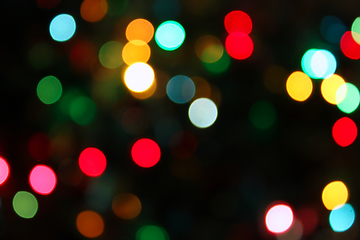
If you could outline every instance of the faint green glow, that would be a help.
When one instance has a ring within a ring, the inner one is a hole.
[[[38,97],[43,103],[47,104],[51,104],[57,101],[58,101],[61,96],[62,92],[62,86],[60,82],[56,77],[52,76],[47,76],[40,80],[40,81],[37,86],[37,93]]]
[[[213,74],[220,74],[226,71],[229,67],[231,62],[231,58],[230,57],[226,51],[224,51],[222,57],[217,61],[212,63],[208,63],[204,62],[203,63],[204,66],[207,71]]]
[[[58,15],[54,18],[53,19],[50,24],[49,29],[51,37],[56,41],[63,42],[68,40],[74,35],[76,28],[76,24],[74,19],[71,15],[65,14],[62,14]]]
[[[189,112],[188,113],[190,121],[197,127],[200,128],[205,128],[209,127],[214,123],[217,118],[218,112],[217,107],[213,101],[209,99],[205,98],[200,98],[192,102],[192,103],[189,108]]]
[[[96,106],[94,102],[89,98],[84,96],[80,96],[76,98],[75,98],[70,105],[69,112],[70,110],[70,117],[77,123],[81,125],[86,125],[92,122],[94,119],[96,115]]]
[[[166,231],[161,227],[153,225],[147,225],[142,227],[137,231],[136,236],[136,240],[169,240],[169,237]]]
[[[126,9],[128,5],[128,0],[120,0],[122,1],[116,0],[107,0],[108,5],[108,9],[107,14],[111,16],[116,17],[122,15]]]
[[[359,92],[358,88],[354,85],[350,83],[346,83],[339,87],[339,88],[336,93],[336,102],[340,102],[336,106],[343,112],[349,114],[353,112],[358,108],[360,99]],[[343,99],[342,101],[340,100]]]
[[[343,232],[349,229],[353,224],[355,220],[355,212],[353,208],[350,204],[346,203],[345,204],[337,206],[330,212],[329,219],[330,225],[332,229],[336,232]]]
[[[122,54],[123,46],[120,42],[114,41],[110,41],[106,43],[100,48],[99,55],[99,60],[100,62],[104,67],[112,69],[117,68],[123,64]]]
[[[360,17],[357,17],[354,21],[351,27],[351,31],[353,39],[359,44],[360,44]]]
[[[260,129],[266,129],[270,127],[274,124],[276,117],[276,112],[275,108],[271,102],[264,100],[259,100],[252,105],[249,114],[250,120],[254,126]]]
[[[29,218],[33,218],[37,212],[38,208],[38,203],[34,195],[28,192],[24,191],[20,191],[15,194],[15,195],[13,199],[13,207],[15,212],[21,217],[29,219]]]
[[[36,69],[43,69],[47,67],[53,62],[54,58],[54,51],[50,44],[46,42],[40,42],[42,43],[38,43],[32,47],[29,51],[28,55],[28,59],[32,67]]]
[[[159,47],[163,49],[168,51],[172,51],[175,50],[181,46],[184,41],[185,37],[185,31],[181,24],[175,21],[170,20],[162,23],[157,29],[155,33],[155,40]]]

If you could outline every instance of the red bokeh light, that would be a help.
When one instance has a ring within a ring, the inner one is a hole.
[[[242,11],[237,10],[233,11],[232,11],[225,16],[224,23],[226,29],[229,34],[237,32],[241,32],[245,34],[249,34],[251,32],[252,28],[252,21],[248,14]]]
[[[40,194],[47,195],[51,193],[54,189],[56,185],[57,180],[55,172],[49,167],[44,165],[37,165],[32,169],[30,173],[29,180],[31,186],[34,191]]]
[[[297,218],[299,219],[302,225],[303,229],[303,235],[306,236],[307,236],[313,233],[316,229],[318,225],[318,217],[317,213],[314,209],[308,208],[303,208],[296,212],[296,214]]]
[[[94,177],[100,176],[104,171],[106,167],[107,161],[106,163],[106,158],[102,151],[96,148],[90,147],[85,149],[81,152],[81,153],[79,157],[79,166],[83,173],[89,176]]]
[[[9,170],[10,172],[9,166],[7,162],[4,158],[0,157],[0,185],[4,183],[7,179],[9,175]]]
[[[250,57],[253,51],[253,42],[251,38],[247,35],[243,33],[239,32],[237,32],[230,34],[226,39],[225,43],[225,47],[230,56],[236,59],[241,60]]]
[[[35,159],[39,161],[46,161],[51,156],[53,149],[53,145],[49,137],[46,135],[42,133],[35,133],[30,139],[28,145],[28,149],[31,156]]]
[[[60,0],[37,0],[37,3],[39,7],[46,9],[50,9],[56,7],[60,2]]]
[[[131,155],[133,159],[136,164],[142,167],[147,168],[151,167],[157,164],[160,159],[161,153],[160,149],[157,143],[150,139],[144,138],[135,142],[131,150]]]
[[[360,45],[354,41],[356,40],[353,39],[352,32],[350,31],[346,31],[348,32],[345,32],[340,41],[340,46],[341,50],[345,56],[351,59],[360,59]]]
[[[79,39],[81,40],[77,40],[76,44],[72,47],[70,54],[70,61],[73,68],[76,73],[80,74],[84,74],[89,73],[91,64],[96,57],[96,48],[94,44],[90,41],[89,40],[85,40]]]
[[[347,117],[343,117],[336,121],[334,125],[333,124],[332,134],[334,139],[336,143],[343,147],[344,147],[348,146],[354,142],[357,136],[357,127],[355,123],[351,119]]]

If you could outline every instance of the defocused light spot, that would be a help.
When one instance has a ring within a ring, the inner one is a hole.
[[[155,33],[155,40],[159,47],[167,51],[171,51],[175,50],[181,46],[184,41],[185,37],[185,31],[181,24],[175,21],[170,20],[164,22],[160,24]]]
[[[50,24],[49,29],[51,37],[56,41],[63,42],[68,40],[74,35],[76,28],[76,24],[74,19],[71,15],[65,14],[60,14],[53,18],[53,19]]]
[[[193,77],[190,79],[192,79],[195,85],[195,90],[196,88],[195,94],[193,98],[193,99],[204,98],[210,98],[211,94],[211,88],[209,84],[204,78],[200,77]]]
[[[206,128],[211,126],[215,121],[217,117],[218,113],[217,107],[213,101],[209,99],[205,98],[199,98],[191,103],[188,114],[189,118],[193,125],[199,128]]]
[[[81,74],[85,74],[89,72],[90,71],[90,67],[93,61],[96,57],[96,54],[97,50],[94,44],[89,40],[78,40],[74,45],[71,50],[70,55],[70,60],[72,68],[76,73]]]
[[[99,55],[99,59],[102,65],[107,68],[113,69],[118,67],[122,65],[123,63],[122,54],[123,46],[120,42],[114,41],[110,41],[106,43],[100,48]]]
[[[142,42],[148,43],[152,38],[154,34],[154,28],[152,24],[148,20],[139,18],[140,19],[136,19],[129,23],[126,29],[125,34],[128,41],[139,40],[144,41]]]
[[[252,23],[251,19],[248,14],[242,11],[237,10],[233,11],[232,11],[225,16],[224,23],[226,29],[229,34],[231,34],[237,32],[248,34],[251,32],[252,28]]]
[[[299,220],[295,219],[293,222],[293,223],[289,229],[285,232],[276,235],[277,240],[300,240],[303,234],[303,228],[302,224]]]
[[[334,208],[339,205],[346,203],[348,198],[348,191],[346,186],[343,182],[339,181],[333,181],[325,186],[322,193],[322,200],[325,207],[329,210],[335,209]]]
[[[56,185],[57,181],[56,175],[54,171],[49,167],[44,165],[37,165],[32,169],[30,173],[29,180],[31,186],[34,191],[38,193],[43,195],[47,195],[51,193],[54,189]]]
[[[136,195],[129,193],[121,193],[123,194],[119,194],[113,199],[112,204],[112,208],[114,212],[119,218],[126,219],[132,219],[136,217],[140,214],[141,210],[141,203],[139,199]]]
[[[9,175],[10,170],[9,166],[7,162],[4,158],[0,157],[0,185],[4,183],[7,179]]]
[[[354,32],[353,34],[351,31],[348,31],[344,33],[340,41],[340,46],[341,50],[345,56],[351,59],[355,59],[356,60],[360,58],[360,45],[354,40],[353,35],[357,35],[359,33]]]
[[[343,232],[349,229],[353,224],[355,220],[355,212],[351,204],[345,203],[345,204],[335,207],[330,213],[329,220],[331,228],[336,232]]]
[[[84,0],[81,5],[80,10],[81,17],[86,21],[91,22],[97,22],[101,20],[106,14],[108,9],[108,5],[106,0]]]
[[[44,161],[48,160],[51,155],[53,150],[53,146],[50,138],[46,135],[42,133],[35,133],[30,139],[28,143],[28,149],[31,156],[38,161]]]
[[[312,234],[317,228],[318,226],[318,221],[319,221],[317,212],[313,209],[308,207],[304,207],[302,208],[296,212],[295,216],[299,219],[302,225],[303,229],[303,234],[304,236]]]
[[[356,124],[350,118],[344,117],[336,121],[332,129],[332,134],[334,139],[336,143],[343,147],[344,147],[348,146],[354,142],[357,136],[357,132],[358,132]]]
[[[161,240],[169,240],[169,237],[166,231],[161,227],[153,225],[148,225],[141,227],[136,233],[136,240],[154,240],[152,239]]]
[[[76,226],[79,232],[84,236],[90,238],[94,238],[99,236],[103,233],[104,229],[104,222],[102,217],[97,213],[93,211],[84,211],[79,214],[78,215],[76,219]]]
[[[337,65],[336,60],[332,53],[326,50],[317,50],[313,55],[311,59],[311,67],[312,71],[315,75],[310,77],[317,79],[329,77],[330,76],[335,73]]]
[[[356,43],[359,44],[360,44],[360,17],[357,17],[352,24],[351,29],[352,36]]]
[[[197,141],[195,137],[191,132],[185,131],[179,131],[172,136],[169,141],[169,147],[171,154],[175,157],[179,159],[187,159],[191,157],[195,154],[197,147]]]
[[[334,74],[328,78],[326,78],[322,81],[321,86],[321,93],[325,100],[331,104],[335,105],[341,102],[345,97],[345,93],[342,97],[342,100],[339,95],[338,98],[340,99],[336,99],[336,94],[339,88],[344,84],[345,84],[345,80],[340,76],[336,74]]]
[[[342,21],[338,18],[334,16],[328,16],[324,17],[321,23],[321,28],[320,26],[321,33],[325,40],[326,40],[330,43],[337,44],[339,43],[342,36],[345,32],[346,30],[345,26]]]
[[[147,90],[152,84],[154,80],[154,72],[151,66],[145,63],[138,62],[131,65],[127,68],[124,77],[125,83],[128,89],[135,92],[142,92]]]
[[[90,147],[88,147],[82,151],[79,157],[79,164],[80,168],[83,172],[85,174],[91,177],[97,177],[101,175],[105,170],[107,163],[106,158],[102,151],[96,148]]]
[[[134,162],[141,167],[148,168],[153,166],[158,163],[160,159],[161,153],[160,149],[157,143],[151,139],[143,138],[135,142],[131,149],[131,155]]]
[[[309,98],[311,94],[313,89],[313,85],[311,80],[305,73],[298,71],[294,71],[288,78],[286,82],[286,88],[288,93],[290,97],[297,101],[301,101],[300,102],[304,101]]]
[[[55,57],[53,56],[55,55],[54,51],[52,47],[49,43],[45,42],[41,42],[33,46],[29,51],[28,55],[28,59],[32,67],[36,69],[43,69],[51,65]]]
[[[216,74],[220,74],[224,72],[229,68],[231,61],[229,54],[225,51],[222,56],[218,61],[211,63],[202,62],[205,68],[209,73]]]
[[[277,94],[281,94],[285,92],[285,83],[288,76],[288,74],[286,70],[282,67],[278,65],[271,65],[265,70],[264,77],[264,84],[267,89],[272,93]]]
[[[337,104],[337,107],[343,112],[349,114],[353,112],[358,108],[360,100],[360,94],[358,88],[354,85],[350,83],[344,83],[346,84],[341,85],[338,89],[335,96]]]
[[[128,5],[128,0],[124,0],[120,1],[116,0],[107,0],[108,5],[108,9],[107,14],[113,17],[117,17],[123,14],[126,9]]]
[[[317,49],[309,49],[309,50],[305,52],[303,56],[301,61],[301,65],[303,72],[307,74],[310,77],[317,77],[314,73],[311,66],[311,63],[313,55],[317,52]]]
[[[171,78],[167,85],[166,89],[168,97],[174,102],[180,104],[185,103],[191,100],[193,97],[195,93],[195,86],[193,82],[189,77],[182,75],[178,75],[172,78]]]
[[[181,5],[179,1],[180,0],[156,0],[153,5],[153,12],[156,17],[161,20],[174,19],[180,14],[181,10]]]
[[[249,116],[251,121],[254,126],[260,129],[266,129],[270,127],[274,124],[276,117],[276,112],[275,108],[271,102],[264,100],[260,100],[256,102],[251,106]]]
[[[225,41],[225,47],[230,56],[236,59],[241,60],[245,59],[251,56],[253,49],[254,48],[252,39],[247,35],[241,32],[236,32],[229,34]]]
[[[127,65],[131,65],[137,62],[146,62],[150,59],[151,51],[149,45],[144,42],[140,40],[132,40],[125,45],[122,51],[122,56],[123,60]]]
[[[138,92],[130,91],[130,94],[134,97],[138,99],[146,99],[152,97],[155,92],[157,88],[157,79],[154,79],[154,80],[150,87],[146,90],[142,92]]]
[[[84,96],[80,96],[78,97],[77,97],[71,102],[69,110],[70,116],[72,120],[81,125],[86,125],[92,122],[94,119],[96,115],[96,108],[95,103],[89,98]]]
[[[51,104],[57,101],[61,97],[62,91],[62,87],[61,83],[56,77],[52,76],[47,76],[40,80],[37,86],[37,94],[39,98],[43,103],[47,104]]]
[[[266,226],[269,231],[273,233],[281,233],[287,231],[291,226],[293,222],[293,213],[290,207],[286,205],[280,204],[279,204],[270,208],[266,214],[265,220]]]
[[[37,0],[37,3],[39,7],[46,9],[50,9],[55,7],[59,4],[61,0]]]
[[[222,56],[224,51],[224,47],[219,39],[213,36],[209,35],[207,35],[200,37],[196,42],[195,47],[195,51],[199,59],[204,62],[209,63],[213,63],[219,60]]]
[[[20,217],[29,219],[34,217],[37,212],[38,208],[38,204],[37,200],[34,195],[28,192],[24,191],[20,191],[15,194],[12,203],[14,210]]]

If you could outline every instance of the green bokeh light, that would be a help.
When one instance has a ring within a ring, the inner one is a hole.
[[[110,41],[106,43],[100,48],[99,55],[99,60],[102,65],[107,68],[112,69],[117,68],[123,64],[122,54],[123,46],[124,45],[119,42],[115,41]]]
[[[168,240],[169,238],[169,237],[166,231],[161,227],[153,225],[146,225],[139,229],[136,234],[136,240]]]
[[[360,17],[357,17],[354,21],[351,27],[351,32],[354,40],[359,44],[360,44]]]
[[[231,58],[230,57],[226,51],[225,50],[222,56],[218,61],[211,63],[202,62],[205,68],[209,73],[216,74],[220,74],[226,71],[229,67],[231,62]]]
[[[76,98],[75,98],[70,105],[69,111],[70,115],[71,118],[77,123],[81,125],[86,125],[92,122],[94,119],[96,115],[96,106],[94,102],[89,98],[84,96],[80,96]]]
[[[358,108],[360,99],[359,92],[358,88],[354,85],[350,83],[345,83],[340,87],[336,93],[336,99],[344,99],[336,105],[343,112],[349,114],[353,112]],[[346,93],[345,98],[343,98],[343,97]]]
[[[185,39],[185,31],[181,24],[175,21],[169,20],[171,21],[166,21],[161,24],[160,25],[157,29],[155,33],[155,40],[159,47],[163,49],[168,51],[172,51],[175,50],[181,46]]]
[[[51,104],[57,101],[58,101],[61,96],[62,92],[62,86],[60,82],[56,77],[52,76],[47,76],[40,80],[40,81],[37,86],[37,94],[39,98],[43,103],[47,104]]]
[[[275,108],[272,103],[266,100],[259,100],[253,104],[250,110],[249,116],[250,120],[254,126],[260,129],[266,129],[272,126],[274,123],[276,119],[276,112]]]
[[[15,195],[13,199],[13,207],[15,212],[21,217],[29,219],[29,218],[33,218],[37,212],[38,208],[38,203],[34,195],[28,192],[24,191],[20,191],[15,194]]]

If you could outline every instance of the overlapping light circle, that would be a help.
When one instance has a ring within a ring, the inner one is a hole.
[[[323,190],[322,195],[322,200],[325,207],[329,210],[331,210],[338,206],[338,205],[346,203],[348,198],[348,191],[346,185],[341,181],[333,181],[326,185]]]
[[[330,76],[335,73],[337,67],[337,63],[335,58],[334,56],[330,51],[322,49],[311,49],[304,53],[301,61],[301,65],[304,72],[310,77],[314,79],[322,79]]]
[[[360,94],[358,89],[354,84],[350,83],[345,83],[340,86],[337,91],[335,96],[337,104],[337,107],[343,112],[349,114],[353,112],[358,108],[360,101]]]
[[[345,84],[345,80],[340,76],[336,74],[334,74],[329,77],[330,78],[326,78],[322,81],[321,86],[321,93],[325,100],[331,104],[335,105],[340,103],[340,102],[344,100],[346,94],[338,94],[338,98],[336,98],[336,94],[340,87],[344,84]]]
[[[182,75],[178,75],[172,78],[171,78],[167,85],[166,90],[167,94],[172,101],[180,104],[185,103],[191,100],[193,97],[195,93],[195,86],[193,82],[189,77]]]
[[[330,213],[329,218],[329,222],[332,229],[336,232],[343,232],[349,229],[353,224],[355,220],[355,213],[354,209],[351,204],[348,203],[344,203],[346,204],[339,205],[333,209]]]
[[[129,90],[133,91],[134,92],[143,92],[150,88],[154,81],[155,75],[154,76],[154,71],[151,66],[145,63],[139,62],[138,62],[129,66],[126,70],[124,77],[125,83]]]

